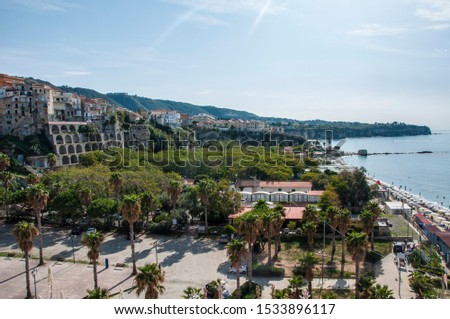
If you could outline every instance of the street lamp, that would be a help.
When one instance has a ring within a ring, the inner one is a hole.
[[[154,242],[150,244],[150,248],[155,248],[155,253],[156,263],[159,267],[158,260],[158,255],[157,251],[158,247],[158,241],[154,241]]]
[[[78,237],[75,235],[71,235],[72,250],[73,256],[73,262],[75,265],[75,257],[74,242],[74,238]]]
[[[36,276],[38,272],[39,268],[37,267],[36,267],[31,270],[32,277],[33,275],[34,285],[34,299],[37,299],[37,295],[36,282]]]

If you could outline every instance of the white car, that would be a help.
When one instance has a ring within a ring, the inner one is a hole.
[[[245,274],[247,271],[247,267],[246,265],[242,265],[240,269],[240,274]],[[229,273],[234,274],[236,274],[236,269],[230,266]]]

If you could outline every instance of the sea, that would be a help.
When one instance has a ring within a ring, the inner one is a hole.
[[[367,171],[367,175],[373,178],[401,188],[411,193],[446,207],[450,208],[450,130],[445,131],[436,131],[431,135],[398,137],[350,138],[340,149],[345,152],[356,152],[360,149],[365,149],[370,153],[402,153],[400,154],[357,156],[346,156],[342,159],[348,164],[357,167],[364,167]],[[417,154],[424,151],[433,153]]]

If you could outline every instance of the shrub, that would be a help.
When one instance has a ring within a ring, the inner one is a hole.
[[[241,299],[261,299],[261,295],[257,296],[257,289],[260,293],[261,291],[261,286],[253,282],[248,282],[247,280],[247,282],[240,286],[240,293]],[[230,299],[236,299],[236,294],[237,296],[236,289],[231,295]]]
[[[282,268],[260,264],[258,264],[253,266],[253,275],[256,277],[283,277],[284,275],[284,269]]]

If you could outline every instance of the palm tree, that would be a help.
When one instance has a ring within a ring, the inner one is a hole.
[[[10,165],[10,160],[9,156],[3,153],[0,153],[0,171],[5,171]]]
[[[366,233],[362,232],[352,232],[348,234],[347,247],[348,251],[352,254],[352,258],[355,263],[355,280],[356,284],[355,291],[356,299],[360,299],[360,292],[357,288],[359,283],[359,276],[360,262],[364,259],[367,243],[366,237],[367,237]]]
[[[142,208],[145,213],[145,217],[146,219],[144,229],[146,228],[149,222],[151,212],[153,212],[156,207],[157,203],[157,199],[155,195],[149,192],[144,192],[146,193],[141,194],[141,202]]]
[[[237,298],[240,299],[240,272],[242,260],[242,256],[246,256],[247,250],[246,252],[245,244],[242,240],[234,239],[228,243],[226,247],[227,251],[227,256],[230,260],[231,261],[231,265],[236,271],[236,279],[237,289],[236,287],[237,294]]]
[[[132,195],[128,195],[124,197],[121,212],[124,218],[128,221],[130,229],[130,233],[131,247],[132,254],[133,268],[132,275],[136,275],[137,272],[136,267],[135,246],[134,235],[134,223],[138,220],[141,213],[141,207],[140,200],[139,196],[134,194]]]
[[[173,217],[175,217],[176,209],[176,204],[178,200],[178,198],[182,191],[182,186],[180,181],[176,180],[171,180],[167,189],[167,192],[169,196],[170,200],[172,204],[172,213]]]
[[[205,227],[205,233],[208,234],[208,208],[211,195],[214,185],[210,179],[201,179],[198,185],[198,190],[199,198],[202,204],[204,209]]]
[[[183,291],[184,295],[181,297],[184,299],[203,299],[204,297],[203,290],[202,288],[198,288],[188,287],[184,290]]]
[[[303,214],[303,220],[306,222],[312,222],[317,223],[319,219],[319,210],[317,206],[312,204],[310,204],[306,206],[306,207]]]
[[[438,295],[436,290],[430,277],[422,273],[415,271],[409,275],[409,282],[410,286],[416,295],[417,299],[436,299]]]
[[[334,257],[336,250],[336,243],[335,239],[336,229],[338,225],[338,216],[339,210],[337,207],[333,206],[329,206],[326,211],[327,216],[330,224],[332,228],[332,245],[331,258],[331,262],[333,262]]]
[[[14,179],[14,175],[10,172],[6,171],[5,170],[2,174],[3,185],[4,189],[4,209],[6,213],[7,218],[8,217],[9,211],[7,204],[8,197],[8,193],[9,189],[11,186]]]
[[[145,299],[158,299],[160,293],[162,294],[166,288],[162,284],[165,279],[165,273],[161,269],[160,270],[155,262],[151,264],[147,264],[143,267],[138,268],[140,272],[135,276],[134,282],[137,287],[137,292],[138,297],[145,289]]]
[[[87,188],[84,188],[80,190],[80,196],[81,202],[83,206],[84,210],[84,214],[87,215],[87,211],[89,206],[92,201],[92,192],[91,190]],[[89,222],[90,225],[90,216],[88,216]]]
[[[113,172],[110,177],[109,182],[113,189],[114,195],[115,195],[116,205],[118,202],[119,194],[120,194],[124,181],[124,180],[120,172]]]
[[[373,287],[375,283],[375,279],[371,276],[362,276],[356,286],[358,286],[356,288],[361,294],[361,299],[368,299],[370,296],[370,291]]]
[[[40,179],[41,178],[37,175],[32,173],[27,176],[27,183],[30,185],[34,185],[38,183],[39,183]]]
[[[315,267],[319,261],[319,258],[312,252],[306,252],[303,256],[299,258],[300,266],[302,269],[304,273],[305,278],[308,283],[309,298],[312,299],[312,281],[314,277],[314,273],[313,272]]]
[[[98,289],[97,270],[97,261],[99,257],[100,253],[100,247],[105,238],[100,232],[96,231],[91,233],[84,233],[82,237],[81,243],[89,249],[87,256],[91,260],[93,265],[94,281],[94,289]]]
[[[281,229],[280,225],[285,221],[281,214],[272,210],[269,210],[263,213],[261,217],[263,222],[264,235],[268,241],[268,265],[272,264],[272,238],[278,234]],[[275,244],[275,249],[277,252],[277,244]]]
[[[88,295],[87,295],[86,299],[110,299],[110,297],[109,293],[107,289],[99,288],[98,287],[91,290],[87,290]]]
[[[373,218],[374,222],[372,225],[372,229],[370,233],[371,234],[370,238],[371,246],[371,251],[374,251],[374,231],[375,223],[378,218],[381,214],[381,210],[377,202],[373,201],[371,201],[366,204],[365,210],[369,211],[373,214]]]
[[[311,250],[313,250],[314,246],[314,237],[316,232],[317,226],[317,224],[313,222],[306,222],[302,225],[302,229],[307,236],[308,249]]]
[[[30,285],[30,280],[29,257],[29,253],[33,247],[33,243],[34,239],[39,233],[38,229],[35,227],[33,223],[28,223],[23,221],[16,224],[13,230],[13,233],[20,248],[24,253],[25,257],[25,263],[26,285],[26,298],[28,299],[32,298],[32,295]]]
[[[364,209],[360,215],[360,219],[362,223],[363,226],[363,230],[366,234],[371,235],[374,228],[374,223],[376,219],[375,215],[370,211]],[[366,254],[367,252],[367,244],[366,246]]]
[[[341,233],[341,241],[342,246],[341,259],[341,276],[345,275],[344,274],[345,260],[345,241],[346,237],[345,236],[350,226],[351,222],[351,212],[347,209],[343,209],[338,212],[337,220],[338,218],[338,226]]]
[[[279,202],[273,209],[273,211],[277,213],[278,215],[275,219],[272,224],[273,228],[273,234],[275,234],[275,251],[274,258],[278,257],[278,252],[280,249],[281,231],[285,220],[284,216],[285,212],[285,208]]]
[[[55,167],[55,166],[57,162],[57,155],[53,153],[49,153],[47,157],[47,160],[51,170],[52,169]]]
[[[247,264],[249,281],[252,282],[252,273],[253,251],[253,245],[255,242],[262,226],[262,222],[258,215],[252,210],[252,211],[246,213],[240,217],[236,220],[237,224],[238,233],[244,237],[244,241],[248,243],[248,253]]]
[[[297,275],[292,278],[293,279],[288,280],[289,283],[288,288],[292,290],[292,295],[291,297],[295,299],[300,299],[300,298],[302,295],[301,287],[304,285],[304,280],[302,276],[301,275]]]
[[[390,288],[386,285],[380,286],[382,285],[376,284],[376,286],[371,288],[369,292],[370,296],[369,299],[395,299],[393,296],[393,291],[389,289]]]
[[[41,218],[41,214],[43,210],[46,206],[49,198],[49,193],[45,190],[38,186],[34,186],[28,189],[27,199],[29,204],[32,208],[34,210],[37,221],[39,234],[39,259],[40,257],[39,265],[44,265],[43,252],[43,244],[42,231]]]

